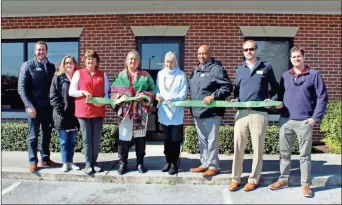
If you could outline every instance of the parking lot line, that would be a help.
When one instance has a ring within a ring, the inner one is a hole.
[[[14,183],[8,187],[3,190],[2,191],[2,196],[8,193],[13,190],[21,184],[21,182],[16,182]]]

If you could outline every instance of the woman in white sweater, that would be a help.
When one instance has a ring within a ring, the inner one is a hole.
[[[178,168],[177,163],[179,158],[180,150],[180,146],[183,140],[183,131],[184,109],[183,107],[175,107],[167,104],[166,102],[183,101],[187,96],[187,80],[186,75],[177,65],[177,58],[174,52],[167,52],[165,56],[164,63],[164,68],[158,73],[156,85],[156,97],[159,102],[158,113],[158,117],[163,129],[164,139],[164,152],[166,159],[166,163],[162,170],[163,172],[167,172],[171,175],[178,173]]]

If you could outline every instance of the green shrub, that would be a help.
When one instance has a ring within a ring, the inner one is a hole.
[[[185,130],[184,131],[184,137],[183,148],[186,152],[194,154],[199,152],[199,149],[197,137],[197,132],[195,126],[186,126]]]
[[[3,151],[27,151],[28,126],[28,124],[23,122],[5,122],[1,124],[1,143]],[[114,125],[104,124],[103,131],[101,139],[100,150],[101,153],[110,153],[117,152],[118,134],[118,126]],[[50,152],[59,152],[60,150],[58,135],[55,129],[53,129],[52,132],[50,147]],[[83,152],[83,148],[82,137],[80,132],[78,132],[75,148],[75,152]]]
[[[219,131],[219,136],[220,140],[219,151],[220,154],[225,154],[229,155],[234,153],[234,127],[227,125],[225,126],[220,126]],[[266,132],[264,152],[266,154],[279,154],[279,135],[278,137],[279,130],[279,126],[269,126]],[[191,153],[199,153],[198,141],[197,136],[197,132],[195,126],[187,126],[185,129],[184,144],[183,146],[185,151]],[[246,148],[245,153],[249,154],[253,153],[251,138],[249,137]],[[293,155],[299,153],[299,147],[297,138],[296,137],[293,146],[292,151]]]
[[[340,101],[336,101],[329,103],[328,104],[326,113],[324,116],[321,124],[320,127],[324,134],[324,138],[322,140],[329,148],[329,152],[334,153],[341,153],[341,128],[342,124],[341,113],[342,100],[338,100]]]

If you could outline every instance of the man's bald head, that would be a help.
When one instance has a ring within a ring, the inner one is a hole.
[[[210,48],[208,45],[201,45],[198,50],[198,59],[201,65],[202,63],[203,65],[207,63],[207,61],[208,63],[211,57],[211,53]]]

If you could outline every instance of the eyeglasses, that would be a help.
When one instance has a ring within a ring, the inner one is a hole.
[[[256,50],[256,48],[247,48],[242,50],[245,52],[252,51],[254,51]]]
[[[300,75],[302,76],[297,78],[293,77],[292,76],[293,84],[297,86],[301,86],[301,85],[305,84],[305,75]],[[301,78],[301,80],[298,79]]]

